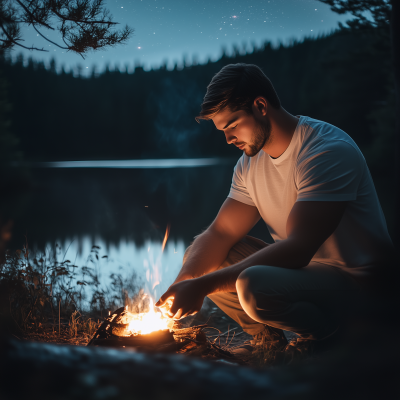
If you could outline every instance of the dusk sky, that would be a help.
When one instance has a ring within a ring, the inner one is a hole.
[[[170,68],[176,62],[181,63],[184,55],[191,63],[194,57],[201,63],[209,58],[216,59],[220,56],[222,47],[227,47],[229,53],[235,43],[241,48],[253,42],[258,45],[267,40],[275,44],[280,42],[287,43],[292,39],[300,40],[305,37],[315,36],[330,32],[337,27],[338,21],[345,21],[348,16],[340,16],[331,11],[328,6],[316,0],[166,0],[108,0],[106,5],[113,15],[115,21],[123,25],[127,24],[136,31],[128,44],[90,53],[84,60],[79,55],[66,52],[45,41],[32,28],[24,28],[23,33],[25,41],[24,45],[42,47],[49,52],[31,51],[15,48],[13,55],[20,53],[47,62],[54,56],[58,65],[64,64],[67,70],[79,64],[89,71],[94,64],[101,71],[106,64],[131,67],[140,62],[147,69],[158,66],[165,60]],[[60,37],[49,30],[42,30],[50,39],[61,44]]]

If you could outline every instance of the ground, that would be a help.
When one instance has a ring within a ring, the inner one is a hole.
[[[210,301],[206,301],[202,311],[194,316],[179,321],[180,326],[183,328],[206,324],[210,327],[204,330],[209,342],[213,342],[216,346],[222,350],[234,351],[250,341],[252,336],[243,331],[239,324],[230,318]],[[92,336],[86,332],[78,330],[76,335],[71,335],[70,323],[66,320],[61,320],[61,324],[43,324],[37,329],[31,329],[18,336],[19,339],[56,344],[65,344],[82,346],[86,346],[89,342]],[[215,360],[224,359],[235,363],[235,359],[230,359],[222,354],[215,352],[209,353],[205,348],[189,349],[189,348],[181,352],[195,356]],[[289,341],[297,336],[292,332],[284,332]],[[240,355],[236,355],[236,361],[242,365],[243,361]],[[246,364],[252,364],[248,360]]]

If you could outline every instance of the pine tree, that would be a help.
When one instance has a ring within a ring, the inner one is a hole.
[[[80,54],[83,57],[89,51],[126,43],[134,30],[127,26],[120,30],[114,30],[117,23],[113,21],[111,14],[104,6],[104,0],[0,0],[0,49],[10,49],[16,46],[32,50],[47,51],[36,47],[26,47],[23,43],[23,39],[21,35],[21,25],[31,26],[40,36],[57,47]],[[52,41],[42,32],[47,29],[60,32],[62,44]]]
[[[395,239],[396,244],[400,245],[400,211],[398,206],[400,203],[400,50],[400,4],[399,0],[320,0],[321,2],[329,5],[334,12],[341,14],[350,13],[354,18],[348,21],[345,26],[340,24],[342,28],[350,30],[354,32],[373,32],[380,37],[383,45],[391,45],[392,59],[392,68],[394,80],[394,91],[396,98],[396,104],[394,109],[395,119],[395,126],[393,127],[395,140],[395,180],[393,185],[395,193],[395,217],[394,226],[396,226]]]
[[[11,132],[10,127],[11,124],[9,114],[11,110],[11,105],[9,102],[7,94],[7,83],[3,77],[0,70],[0,174],[3,175],[3,178],[0,177],[0,182],[3,183],[7,172],[12,164],[10,163],[19,160],[21,155],[17,148],[19,141]]]

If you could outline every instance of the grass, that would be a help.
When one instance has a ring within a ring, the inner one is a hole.
[[[132,298],[137,298],[141,292],[135,274],[128,281],[118,274],[111,274],[111,285],[106,288],[100,284],[98,273],[100,263],[99,246],[93,246],[85,264],[79,267],[67,260],[58,261],[59,247],[45,254],[30,254],[27,243],[22,249],[15,252],[6,251],[4,259],[0,264],[0,332],[5,331],[19,337],[56,342],[69,342],[77,344],[83,344],[88,341],[97,329],[103,318],[108,314],[108,310],[112,310],[132,302]]]

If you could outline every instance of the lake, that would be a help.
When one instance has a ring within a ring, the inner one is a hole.
[[[67,259],[79,267],[91,265],[95,269],[102,285],[111,285],[111,274],[119,274],[124,281],[135,279],[137,283],[156,298],[162,294],[174,280],[180,268],[184,252],[195,236],[204,230],[211,223],[229,192],[233,170],[236,160],[212,159],[194,159],[190,160],[136,160],[99,162],[88,161],[32,165],[30,169],[32,186],[19,205],[10,248],[21,248],[27,239],[29,249],[39,252],[54,253],[59,262]],[[264,223],[260,222],[251,233],[265,240],[270,238]],[[170,227],[168,239],[162,252],[162,246],[168,225]],[[77,279],[85,279],[78,274]]]

